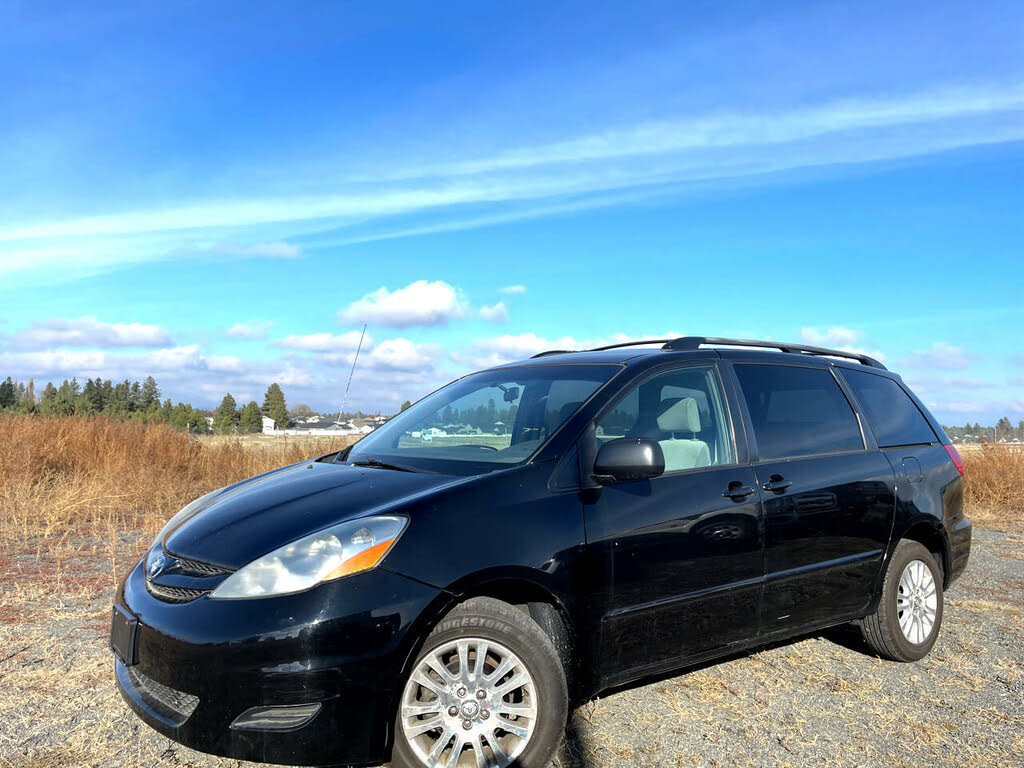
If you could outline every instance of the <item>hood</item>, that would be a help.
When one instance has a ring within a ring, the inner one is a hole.
[[[372,510],[390,508],[446,486],[463,482],[468,478],[360,467],[343,464],[303,462],[231,486],[216,494],[201,509],[184,520],[166,535],[163,541],[164,548],[175,555],[236,569],[277,548],[306,535],[338,523],[361,516]]]

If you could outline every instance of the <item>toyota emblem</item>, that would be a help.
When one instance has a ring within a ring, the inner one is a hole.
[[[166,563],[166,559],[164,555],[160,555],[151,563],[148,569],[147,574],[150,579],[155,578],[163,569]]]

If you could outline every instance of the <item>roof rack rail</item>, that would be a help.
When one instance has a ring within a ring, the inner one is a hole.
[[[578,350],[548,350],[532,355],[531,359],[539,358],[547,356],[562,354],[568,354],[574,352]]]
[[[679,351],[696,350],[705,345],[747,347],[773,349],[788,353],[835,357],[855,360],[866,366],[887,370],[881,362],[865,354],[807,345],[770,341],[737,339],[718,337],[686,336],[673,339],[653,339],[624,342],[594,348],[586,351],[604,351],[628,347],[656,344],[662,344],[661,349],[667,351]],[[573,353],[578,350],[549,350],[535,354],[531,358],[538,358],[552,355]]]
[[[586,350],[548,350],[532,355],[531,359],[560,354],[568,354],[583,351],[604,351],[633,346],[652,344],[663,344],[673,341],[669,339],[655,339],[653,340],[642,340],[618,343]]]
[[[886,370],[885,366],[879,361],[867,355],[860,353],[807,345],[758,340],[749,340],[713,337],[688,336],[675,339],[665,343],[662,349],[668,351],[696,350],[705,345],[735,346],[774,349],[784,352],[823,356],[837,357],[855,360],[867,366]]]

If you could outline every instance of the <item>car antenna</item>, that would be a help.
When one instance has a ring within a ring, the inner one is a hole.
[[[348,379],[339,414],[339,423],[344,416],[344,410],[349,392],[357,361],[365,335],[367,325],[364,324]]]

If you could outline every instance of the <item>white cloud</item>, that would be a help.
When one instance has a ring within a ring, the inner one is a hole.
[[[869,341],[863,331],[858,329],[852,329],[842,326],[832,326],[823,330],[810,327],[801,328],[801,339],[811,345],[824,347],[846,352],[867,355],[884,363],[887,359],[885,354],[879,350],[869,348]]]
[[[522,285],[511,285],[500,288],[500,292],[506,294],[523,294],[527,292],[526,286]]]
[[[391,291],[384,286],[338,312],[339,321],[346,324],[366,323],[400,328],[404,327],[441,325],[466,314],[468,306],[457,290],[446,282],[418,280],[403,288]]]
[[[857,345],[861,343],[864,337],[863,331],[850,329],[840,326],[834,326],[822,331],[814,328],[804,327],[801,331],[801,338],[809,344],[833,348]]]
[[[75,319],[54,319],[31,323],[29,327],[13,336],[15,343],[20,346],[69,346],[122,347],[126,346],[157,347],[169,345],[171,341],[168,332],[159,326],[136,323],[120,324],[102,322],[92,315]]]
[[[963,348],[955,346],[939,341],[932,344],[930,348],[923,350],[916,350],[907,355],[901,362],[905,367],[924,368],[934,368],[952,370],[962,370],[967,368],[972,360],[977,359],[976,355],[967,353]]]
[[[319,333],[304,335],[289,335],[280,340],[272,342],[272,346],[287,349],[316,352],[326,352],[355,351],[360,343],[361,331],[352,331],[341,334]],[[362,342],[364,350],[372,346],[372,338],[368,332]]]
[[[365,359],[361,357],[358,365],[378,371],[400,371],[415,372],[434,367],[441,355],[440,348],[433,344],[416,344],[404,338],[397,338],[381,342]]]
[[[290,364],[271,375],[270,380],[277,383],[282,387],[310,387],[315,386],[319,380],[308,371]]]
[[[483,306],[479,309],[478,313],[481,318],[490,322],[499,322],[503,323],[508,321],[508,314],[506,305],[500,301],[493,306]]]
[[[105,372],[108,366],[109,354],[101,351],[85,351],[56,349],[51,351],[12,353],[0,355],[5,370],[10,372],[16,378],[27,378],[34,375],[41,375],[66,373],[70,376],[92,375]]]
[[[244,364],[241,359],[233,356],[206,355],[201,353],[199,345],[186,345],[147,353],[137,358],[137,362],[141,367],[158,371],[200,370],[216,372],[238,372],[243,370]]]
[[[236,324],[224,332],[226,337],[245,340],[260,340],[268,338],[269,330],[276,324],[271,321],[257,321],[256,320]]]

